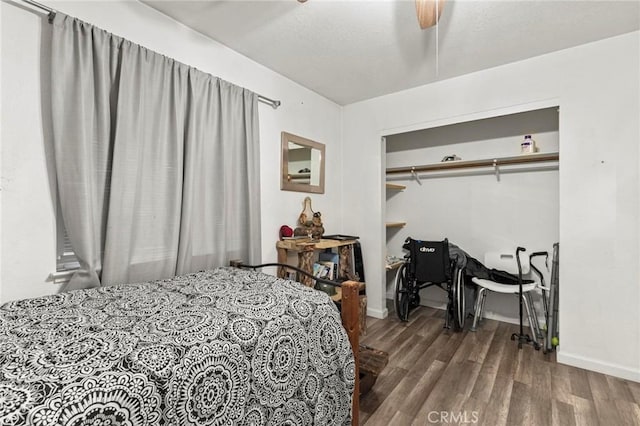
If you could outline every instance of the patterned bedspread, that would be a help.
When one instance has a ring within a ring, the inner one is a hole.
[[[338,312],[327,295],[295,283],[258,272],[229,268],[220,268],[165,280],[76,291],[50,296],[6,303],[0,309],[0,425],[110,425],[312,425],[340,425],[349,423],[355,370],[352,352]]]

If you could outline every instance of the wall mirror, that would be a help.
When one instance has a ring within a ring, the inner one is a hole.
[[[325,145],[302,137],[285,132],[281,132],[281,190],[316,193],[324,193],[325,171]]]

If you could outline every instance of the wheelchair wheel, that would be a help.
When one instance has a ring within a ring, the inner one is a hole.
[[[456,330],[462,330],[464,327],[466,315],[465,290],[464,279],[464,270],[459,268],[455,268],[453,276],[450,298],[451,309],[450,313],[453,318],[454,328]]]
[[[408,321],[410,294],[409,284],[407,276],[407,263],[400,265],[396,274],[394,289],[394,300],[396,312],[400,320],[404,322]]]

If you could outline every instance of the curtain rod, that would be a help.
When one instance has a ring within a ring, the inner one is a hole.
[[[20,0],[30,5],[45,11],[49,14],[49,22],[51,23],[55,14],[56,16],[57,11],[49,7],[37,2],[33,0]],[[275,110],[281,105],[281,101],[272,99],[262,95],[258,94],[258,101],[266,104],[272,106]]]
[[[274,100],[258,94],[258,101],[270,105],[275,109],[276,109],[281,105],[281,101],[277,100]]]
[[[50,15],[50,22],[52,18],[55,15],[57,11],[49,7],[32,0],[20,0],[28,4],[45,11],[49,13]]]

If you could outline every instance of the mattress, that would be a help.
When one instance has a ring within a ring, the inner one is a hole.
[[[338,311],[327,295],[297,283],[258,272],[231,268],[219,268],[163,280],[74,291],[38,298],[9,302],[0,307],[0,425],[7,425],[233,425],[337,425],[350,423],[355,366],[352,351]]]

